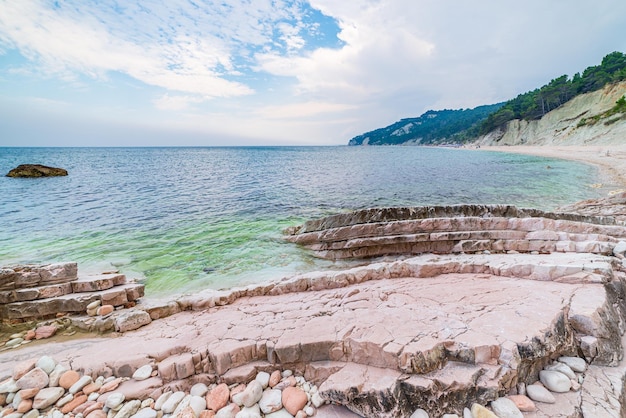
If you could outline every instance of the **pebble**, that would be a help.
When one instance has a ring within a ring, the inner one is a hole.
[[[507,397],[514,402],[518,409],[522,412],[532,412],[536,411],[536,406],[532,400],[528,397],[520,394],[521,395],[511,395]]]
[[[533,384],[526,387],[527,396],[532,400],[538,402],[548,403],[552,404],[556,402],[556,400],[553,394],[543,386],[537,384]]]
[[[194,385],[193,385],[190,390],[190,394],[196,396],[205,396],[208,391],[208,388],[206,384],[202,383],[198,383]]]
[[[131,417],[134,418],[156,418],[157,416],[157,411],[151,408],[147,407],[141,409]]]
[[[172,394],[172,392],[165,392],[157,399],[154,405],[154,409],[158,411],[162,409],[163,404],[167,401]]]
[[[297,387],[286,387],[282,392],[282,403],[284,407],[290,414],[295,415],[299,410],[303,409],[306,404],[308,400],[306,393],[301,389]]]
[[[237,395],[233,396],[233,401],[241,406],[250,407],[256,403],[261,399],[263,393],[263,389],[261,385],[258,381],[254,380],[247,385],[245,390]]]
[[[81,390],[87,385],[93,382],[93,380],[91,376],[85,375],[81,377],[80,376],[79,380],[74,383],[68,390],[70,393],[74,394]]]
[[[265,415],[265,418],[294,418],[294,416],[284,409],[281,409],[281,410]]]
[[[260,410],[265,414],[275,412],[283,408],[282,399],[282,392],[279,390],[273,389],[269,389],[264,391],[262,397],[259,402]]]
[[[117,409],[124,401],[125,400],[125,396],[123,393],[119,392],[113,392],[107,397],[105,402],[105,406],[113,410]]]
[[[16,381],[16,385],[18,389],[36,388],[41,389],[47,386],[49,382],[49,376],[45,371],[38,367],[36,367],[28,372],[18,380]]]
[[[66,372],[62,373],[58,382],[59,386],[65,389],[68,389],[80,379],[80,375],[76,371],[72,370],[67,370]]]
[[[427,412],[425,410],[421,409],[417,409],[411,414],[410,418],[429,418],[429,416]]]
[[[564,363],[558,362],[554,362],[556,363],[546,366],[544,370],[558,371],[564,374],[570,379],[577,379],[577,377],[573,370],[567,365]]]
[[[236,418],[261,418],[261,412],[258,404],[254,404],[253,406],[247,407],[242,408],[241,411],[236,414]]]
[[[136,413],[139,409],[141,404],[141,400],[132,400],[127,403],[123,405],[123,407],[119,410],[115,416],[115,418],[129,418]]]
[[[238,405],[234,403],[232,403],[222,408],[216,413],[215,418],[235,418],[237,413],[241,411]]]
[[[270,374],[266,372],[259,372],[256,377],[255,380],[257,380],[261,385],[263,389],[265,389],[269,386]]]
[[[136,380],[140,381],[148,379],[151,375],[153,370],[152,365],[147,364],[139,368],[133,373],[132,378]]]
[[[177,391],[172,394],[163,405],[161,409],[164,414],[172,414],[178,405],[186,395],[183,391]]]
[[[524,418],[523,414],[517,407],[515,403],[511,400],[507,398],[498,398],[490,403],[491,408],[494,414],[499,418]]]
[[[270,376],[269,382],[268,383],[269,387],[274,388],[280,381],[282,377],[281,373],[279,370],[275,370]]]
[[[563,356],[558,359],[558,361],[565,364],[571,368],[575,372],[584,373],[587,367],[587,364],[584,359],[576,357],[571,357]]]
[[[97,309],[101,304],[101,300],[97,300],[95,301],[90,303],[86,306],[86,310],[90,310]]]
[[[293,372],[290,370],[284,370],[282,373],[282,377],[285,378],[289,377],[293,375]]]
[[[49,375],[49,386],[52,387],[59,386],[60,376],[68,370],[63,366],[61,364],[57,364],[54,369]]]
[[[45,355],[44,355],[37,361],[36,366],[43,370],[47,374],[49,374],[55,369],[56,365],[56,361],[50,357]]]
[[[48,387],[40,390],[35,397],[33,403],[33,408],[41,410],[44,409],[58,401],[65,393],[64,389],[60,387]]]
[[[568,392],[571,388],[571,382],[569,378],[561,372],[549,370],[542,370],[539,374],[540,380],[542,384],[550,391],[559,393]]]
[[[217,412],[223,408],[227,405],[230,398],[230,392],[226,384],[222,383],[214,388],[214,389],[208,392],[206,396],[207,408],[216,412]]]
[[[471,408],[471,411],[473,418],[499,418],[499,417],[485,407],[477,403],[474,403]]]

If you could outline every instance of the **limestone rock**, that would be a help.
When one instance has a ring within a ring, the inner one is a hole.
[[[147,312],[139,310],[133,310],[124,312],[115,318],[115,328],[117,332],[124,332],[134,330],[148,324],[152,321],[149,314]]]
[[[526,387],[527,396],[533,401],[547,403],[552,404],[556,402],[556,400],[554,396],[549,390],[542,386],[537,384],[533,384]]]
[[[567,365],[575,372],[584,373],[587,367],[587,364],[584,359],[577,357],[571,357],[563,356],[558,359],[558,361]]]
[[[62,387],[53,387],[51,388],[45,388],[40,390],[35,397],[32,405],[34,409],[42,410],[55,403],[64,395],[65,391]]]
[[[9,171],[9,173],[5,176],[10,177],[33,178],[46,177],[63,176],[67,176],[68,174],[67,170],[60,168],[53,167],[37,164],[23,164]]]
[[[555,371],[546,370],[542,370],[539,374],[540,380],[547,389],[553,392],[561,393],[568,392],[571,388],[571,382],[569,378],[561,372]]]
[[[498,418],[524,418],[522,412],[518,409],[516,405],[512,400],[505,398],[499,398],[493,401],[492,401],[490,405],[493,412]]]
[[[207,408],[216,412],[225,407],[228,403],[230,399],[230,392],[228,386],[223,383],[210,390],[207,394],[206,399]]]
[[[295,415],[299,410],[303,409],[306,404],[308,400],[306,393],[301,389],[297,387],[286,387],[282,392],[282,403],[284,407],[290,414]]]
[[[265,414],[275,412],[283,408],[282,399],[282,391],[274,389],[269,389],[264,391],[262,397],[259,402],[260,410]]]

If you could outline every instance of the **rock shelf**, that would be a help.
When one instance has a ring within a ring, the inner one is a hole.
[[[345,406],[362,417],[441,417],[448,413],[466,417],[625,417],[626,369],[624,362],[624,332],[626,328],[626,282],[624,226],[610,218],[521,212],[507,207],[476,207],[428,211],[434,217],[406,220],[389,218],[389,212],[347,215],[295,233],[313,246],[321,236],[348,238],[324,243],[349,241],[367,225],[380,239],[404,222],[412,228],[440,225],[426,234],[465,234],[489,225],[506,225],[508,229],[487,229],[519,234],[519,242],[542,241],[541,249],[496,251],[498,239],[490,236],[491,250],[478,249],[416,255],[402,252],[393,260],[369,260],[369,264],[344,270],[317,272],[227,291],[205,291],[164,301],[143,301],[127,312],[136,327],[119,327],[106,338],[84,338],[47,344],[35,343],[0,353],[0,381],[11,377],[10,371],[25,360],[49,355],[90,378],[129,378],[148,364],[152,371],[148,379],[130,385],[135,399],[154,398],[162,393],[188,391],[195,385],[246,384],[262,373],[290,370],[317,388],[318,401]],[[351,219],[372,220],[354,225]],[[512,415],[502,415],[515,403]],[[325,417],[323,405],[315,415]],[[332,410],[332,416],[341,416],[341,410]]]
[[[144,285],[136,283],[128,283],[125,275],[114,273],[94,276],[78,277],[78,270],[77,263],[60,263],[56,264],[7,267],[0,268],[0,317],[3,321],[16,322],[55,317],[59,314],[76,313],[84,313],[91,302],[100,301],[103,305],[126,306],[134,305],[136,301],[144,295]]]

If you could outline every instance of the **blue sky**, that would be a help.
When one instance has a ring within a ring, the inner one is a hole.
[[[622,0],[530,0],[519,2],[496,0],[457,1],[447,0],[222,0],[70,0],[66,1],[0,0],[0,146],[343,145],[353,136],[432,109],[464,108],[506,100],[564,74],[570,75],[598,62],[611,51],[626,51],[626,3]]]

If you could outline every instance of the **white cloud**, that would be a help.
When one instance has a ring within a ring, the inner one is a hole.
[[[202,99],[196,96],[172,96],[168,94],[164,94],[164,95],[152,101],[157,109],[167,111],[172,110],[177,111],[184,110],[188,108],[190,104],[194,103],[198,103],[202,101]]]

